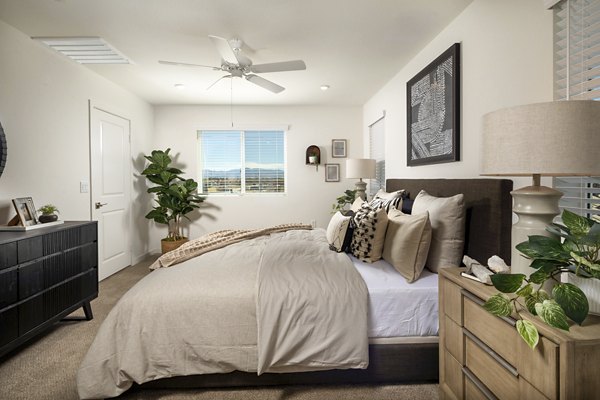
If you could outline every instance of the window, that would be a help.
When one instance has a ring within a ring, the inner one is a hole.
[[[226,131],[207,130],[198,132],[198,136],[200,160],[200,170],[201,192],[205,194],[228,194],[285,193],[286,187],[285,138],[284,131],[269,131],[265,130],[241,131],[236,130]]]
[[[379,119],[369,126],[369,158],[376,160],[376,177],[370,181],[369,190],[369,194],[372,196],[376,194],[379,189],[385,189],[385,144],[384,127],[385,113],[384,116]]]
[[[553,8],[554,22],[554,100],[600,100],[600,2],[596,0],[566,0],[558,2]],[[553,186],[565,194],[561,199],[559,204],[562,209],[567,209],[578,214],[600,221],[600,177],[558,177],[553,179]]]

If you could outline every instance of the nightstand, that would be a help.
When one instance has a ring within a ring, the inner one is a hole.
[[[450,268],[439,271],[439,316],[440,320],[439,345],[440,399],[453,399],[600,399],[600,317],[589,315],[582,327],[572,323],[569,333],[549,327],[526,311],[522,311],[521,315],[535,324],[540,334],[540,340],[535,350],[531,350],[521,338],[514,327],[516,322],[514,318],[499,318],[487,312],[481,305],[490,297],[498,292],[494,288],[460,277],[461,268]]]

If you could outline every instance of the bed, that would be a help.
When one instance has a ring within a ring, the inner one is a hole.
[[[142,388],[161,388],[216,387],[314,383],[331,383],[418,382],[437,381],[438,375],[437,304],[431,296],[431,290],[425,290],[427,286],[437,288],[437,275],[427,272],[412,288],[416,296],[423,296],[418,304],[429,304],[431,312],[423,314],[435,317],[418,320],[414,325],[421,330],[416,335],[396,330],[386,331],[386,326],[379,327],[372,320],[369,324],[369,341],[368,350],[369,366],[365,369],[335,369],[319,371],[284,373],[265,373],[258,375],[253,372],[206,373],[157,379],[141,384]],[[412,198],[422,189],[434,196],[447,197],[460,193],[464,195],[466,211],[465,253],[478,260],[486,260],[492,255],[498,255],[510,262],[511,197],[512,181],[489,179],[391,179],[387,181],[387,191],[405,189]],[[364,266],[357,260],[352,260],[356,269],[371,286],[370,291],[377,287],[377,279],[385,279],[385,264],[378,266]],[[400,313],[404,307],[396,305],[379,306],[381,315]],[[386,293],[382,293],[378,302],[386,305]],[[380,275],[367,277],[375,271],[380,271]],[[371,303],[376,301],[374,291]],[[424,290],[418,295],[419,287]],[[370,313],[374,314],[376,310],[371,309]]]

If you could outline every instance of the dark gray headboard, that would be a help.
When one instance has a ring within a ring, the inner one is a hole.
[[[408,191],[410,199],[414,199],[421,189],[434,196],[441,197],[449,197],[460,193],[464,194],[466,208],[466,232],[464,253],[484,264],[493,255],[499,255],[510,266],[511,250],[512,200],[510,193],[513,187],[513,181],[505,179],[386,179],[386,188],[388,192],[404,189]]]

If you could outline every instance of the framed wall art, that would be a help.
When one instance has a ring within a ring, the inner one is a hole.
[[[328,182],[339,182],[340,180],[340,164],[325,164],[325,181]]]
[[[332,157],[335,158],[346,158],[347,156],[347,140],[345,139],[333,139],[332,142]]]
[[[456,43],[432,62],[407,83],[407,166],[415,166],[456,161],[460,161],[460,44]]]

